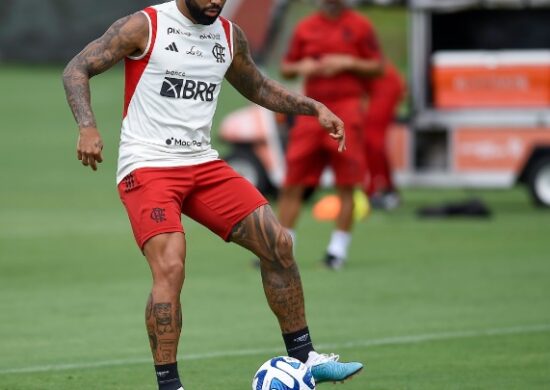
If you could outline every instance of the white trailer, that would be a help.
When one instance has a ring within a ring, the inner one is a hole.
[[[397,183],[403,186],[482,187],[503,188],[526,183],[537,205],[550,207],[550,22],[550,0],[411,0],[409,4],[410,18],[410,74],[411,114],[408,126],[393,129],[391,145]]]

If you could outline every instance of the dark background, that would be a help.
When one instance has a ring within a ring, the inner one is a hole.
[[[131,12],[140,10],[154,2],[149,0],[7,0],[0,0],[0,60],[9,61],[51,63],[65,61],[70,58],[88,42],[102,34],[113,21]]]

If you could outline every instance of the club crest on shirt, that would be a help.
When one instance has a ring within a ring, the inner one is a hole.
[[[216,43],[213,48],[212,51],[212,53],[216,59],[218,63],[225,63],[225,47],[218,43]]]

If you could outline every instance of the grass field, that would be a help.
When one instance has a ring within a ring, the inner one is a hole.
[[[550,389],[550,213],[532,208],[521,188],[508,191],[475,191],[494,211],[493,219],[421,221],[414,216],[414,210],[421,205],[464,198],[473,194],[463,191],[406,190],[404,207],[391,214],[376,213],[357,226],[349,266],[338,274],[323,270],[318,263],[332,226],[314,221],[307,209],[299,225],[297,253],[305,287],[310,327],[319,349],[366,362],[367,369],[344,387],[349,390],[382,389]],[[133,242],[126,216],[115,191],[114,174],[122,95],[121,73],[115,70],[93,81],[95,109],[105,140],[105,162],[96,174],[80,166],[75,155],[76,130],[62,94],[59,69],[0,67],[0,163],[0,390],[70,390],[77,389],[118,390],[148,390],[156,388],[142,317],[150,284],[147,266]],[[226,244],[197,224],[184,219],[189,243],[186,284],[183,292],[184,328],[180,351],[180,368],[187,390],[249,389],[253,372],[269,357],[284,353],[276,322],[266,306],[257,271],[250,267],[250,255],[236,246]],[[229,88],[225,88],[218,117],[242,103]]]

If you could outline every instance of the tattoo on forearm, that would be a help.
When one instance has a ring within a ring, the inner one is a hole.
[[[77,65],[73,62],[79,61],[75,58],[69,64],[64,73],[64,84],[67,100],[77,123],[80,127],[96,127],[96,123],[91,106],[91,101],[89,83],[89,77],[81,72],[76,70]]]
[[[306,326],[303,291],[299,272],[292,253],[292,239],[286,230],[279,224],[269,206],[263,206],[236,225],[232,232],[230,240],[250,250],[260,257],[262,281],[267,300],[272,310],[277,317],[282,331],[286,333],[302,329]]]
[[[240,27],[234,26],[235,36],[235,54],[232,65],[226,77],[231,84],[248,99],[271,110],[288,114],[313,115],[317,114],[317,102],[305,96],[289,91],[280,84],[268,78],[261,73],[255,64],[251,57],[247,40]]]
[[[146,31],[141,23],[136,22],[137,16],[133,15],[118,20],[110,27],[103,36],[92,42],[70,61],[63,72],[63,81],[67,99],[76,121],[80,127],[97,127],[91,105],[91,98],[89,82],[90,78],[110,68],[123,58],[136,50],[136,44]],[[129,22],[134,18],[133,23]]]

